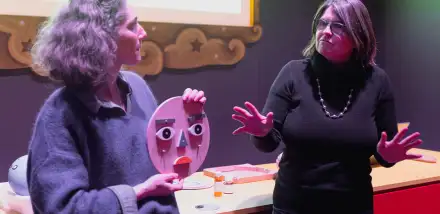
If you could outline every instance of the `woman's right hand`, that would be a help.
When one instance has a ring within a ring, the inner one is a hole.
[[[170,173],[168,174],[157,174],[152,176],[144,182],[135,186],[134,190],[138,199],[138,200],[145,197],[154,196],[166,196],[171,194],[183,188],[183,180],[178,180],[178,174],[174,173]]]
[[[269,133],[273,126],[273,113],[269,112],[266,116],[261,115],[254,105],[249,102],[245,102],[245,106],[249,111],[246,110],[240,107],[235,106],[233,110],[240,114],[232,114],[232,118],[242,123],[244,125],[233,131],[234,135],[242,133],[247,133],[256,136],[261,137],[265,136]]]

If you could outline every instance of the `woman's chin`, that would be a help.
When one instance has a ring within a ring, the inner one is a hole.
[[[142,57],[138,57],[136,58],[131,60],[127,60],[126,64],[125,62],[124,64],[130,66],[134,66],[140,63],[142,59],[140,58]]]

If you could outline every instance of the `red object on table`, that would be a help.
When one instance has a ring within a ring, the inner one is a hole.
[[[377,214],[440,214],[440,183],[431,183],[426,185],[409,188],[401,189],[388,192],[380,193],[374,195],[374,213]]]

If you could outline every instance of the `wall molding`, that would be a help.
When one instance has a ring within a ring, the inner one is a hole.
[[[141,24],[146,30],[148,34],[148,38],[142,44],[142,61],[138,64],[134,66],[125,66],[126,68],[134,71],[142,76],[149,75],[158,75],[164,68],[183,69],[199,68],[212,65],[232,65],[238,63],[245,56],[247,44],[256,42],[261,38],[263,29],[260,23],[260,0],[254,0],[254,26],[250,27],[223,26],[205,25],[193,25],[173,23],[159,23],[141,22]],[[47,19],[43,17],[14,16],[0,15],[0,47],[7,47],[7,51],[0,50],[0,69],[12,69],[30,67],[31,61],[29,50],[35,38],[39,25]],[[46,76],[46,72],[41,72],[33,71],[39,75]]]

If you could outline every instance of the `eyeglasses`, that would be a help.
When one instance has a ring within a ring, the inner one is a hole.
[[[317,23],[317,30],[323,30],[328,26],[330,25],[330,28],[333,33],[340,35],[344,33],[346,28],[345,29],[345,25],[339,22],[333,22],[321,19],[319,19]]]

